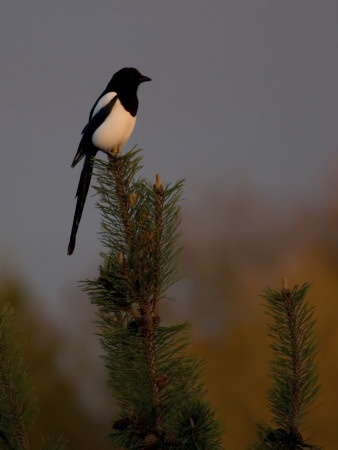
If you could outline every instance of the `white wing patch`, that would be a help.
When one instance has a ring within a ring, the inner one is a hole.
[[[93,144],[98,148],[107,151],[112,151],[125,144],[129,138],[134,128],[136,120],[136,117],[131,116],[129,112],[124,109],[119,99],[117,99],[113,107],[111,112],[104,122],[99,126],[93,134],[92,139]],[[109,92],[100,99],[93,112],[94,115],[111,100],[117,95],[115,92]]]
[[[102,108],[110,102],[117,94],[116,92],[109,92],[102,97],[101,98],[96,105],[92,115],[93,116]]]

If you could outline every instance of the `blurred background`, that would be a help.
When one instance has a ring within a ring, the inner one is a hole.
[[[265,318],[260,295],[266,285],[279,289],[283,277],[288,277],[289,285],[313,282],[308,301],[316,306],[321,395],[307,422],[306,435],[329,449],[338,447],[338,433],[336,425],[338,389],[337,381],[338,309],[338,126],[338,3],[307,0],[275,2],[259,0],[231,0],[224,2],[89,1],[27,2],[3,1],[0,7],[0,125],[1,135],[0,198],[0,302],[10,301],[17,309],[17,321],[27,343],[25,353],[42,410],[34,429],[35,449],[42,433],[54,436],[64,433],[71,449],[107,449],[114,403],[106,386],[96,335],[95,310],[79,287],[79,281],[96,276],[102,248],[98,239],[99,217],[94,198],[88,198],[80,227],[74,256],[65,255],[75,207],[75,195],[81,168],[69,169],[91,107],[115,71],[124,66],[134,66],[154,81],[139,88],[140,105],[136,127],[124,151],[137,144],[145,150],[143,175],[153,180],[158,172],[166,183],[185,177],[181,271],[184,277],[171,291],[177,302],[166,302],[162,316],[171,321],[190,321],[193,326],[192,351],[205,359],[205,376],[210,400],[227,431],[223,439],[228,449],[241,450],[255,440],[255,422],[269,419],[265,398],[271,354],[265,332]]]

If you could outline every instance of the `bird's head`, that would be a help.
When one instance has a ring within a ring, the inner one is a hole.
[[[124,93],[136,92],[139,85],[140,84],[147,81],[152,81],[149,77],[142,75],[137,69],[129,67],[121,69],[114,74],[107,87],[106,91],[114,91],[119,94]]]

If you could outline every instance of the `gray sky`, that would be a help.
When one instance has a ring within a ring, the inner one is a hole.
[[[64,1],[50,2],[41,0],[30,2],[2,0],[0,11],[0,56],[1,60],[0,117],[2,163],[0,167],[0,200],[1,208],[0,231],[1,266],[23,271],[42,298],[56,301],[66,288],[95,273],[100,245],[97,239],[99,216],[94,207],[94,199],[88,199],[80,227],[74,256],[68,257],[66,252],[75,206],[75,193],[81,168],[69,169],[92,105],[115,71],[124,66],[134,66],[154,80],[141,86],[139,92],[140,105],[136,127],[125,150],[137,144],[144,149],[144,175],[152,177],[159,171],[165,181],[173,181],[183,177],[187,179],[185,206],[198,205],[200,199],[211,187],[226,195],[232,194],[237,179],[246,179],[266,195],[288,198],[300,195],[313,196],[321,187],[323,173],[328,166],[337,163],[338,131],[338,3],[330,1],[295,0],[271,1],[242,0],[220,1]]]

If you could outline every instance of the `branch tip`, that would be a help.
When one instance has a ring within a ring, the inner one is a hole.
[[[135,204],[137,200],[137,195],[135,193],[131,193],[130,195],[129,193],[129,202],[131,206],[135,205]]]
[[[156,183],[154,185],[154,189],[157,190],[162,190],[163,188],[163,184],[161,182],[161,178],[160,174],[156,174]]]
[[[118,255],[118,259],[120,264],[123,264],[124,260],[124,256],[122,252],[121,251]]]
[[[286,277],[282,279],[282,285],[284,290],[290,289],[289,288],[287,279]]]

